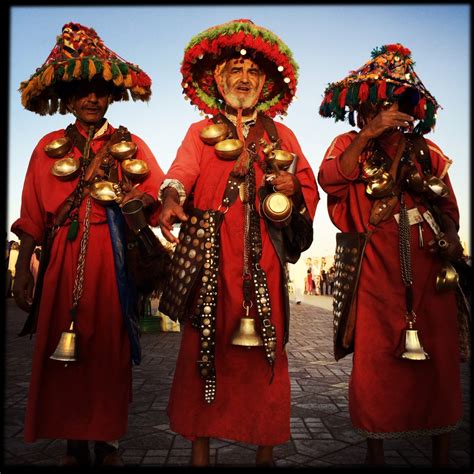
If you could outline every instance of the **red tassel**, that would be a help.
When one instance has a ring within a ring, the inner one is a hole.
[[[424,119],[426,114],[426,110],[425,105],[426,107],[426,100],[425,98],[421,98],[417,105],[416,104],[415,113],[416,117],[422,120],[423,119]]]
[[[348,88],[344,88],[341,92],[338,98],[339,100],[339,105],[342,110],[345,106],[347,93]]]
[[[368,99],[369,95],[369,84],[368,86],[367,82],[363,82],[360,84],[358,96],[360,101],[360,102],[364,102]]]
[[[250,159],[250,155],[244,146],[244,149],[238,158],[233,168],[232,174],[235,176],[239,176],[242,177],[246,175],[249,169]],[[242,125],[242,110],[240,107],[237,112],[237,121],[236,128],[238,137],[245,145],[245,137],[243,136]]]
[[[380,100],[387,99],[386,90],[387,83],[385,81],[381,81],[378,83],[377,94],[377,99]]]
[[[400,95],[406,90],[406,86],[401,86],[396,89],[395,89],[393,94],[396,96]]]

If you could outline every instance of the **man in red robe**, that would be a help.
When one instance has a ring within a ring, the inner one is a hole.
[[[273,464],[273,446],[286,442],[290,436],[290,384],[285,346],[288,340],[289,314],[286,261],[295,262],[312,241],[312,221],[319,198],[314,175],[292,130],[270,118],[284,113],[296,90],[296,65],[288,48],[273,33],[246,20],[237,20],[211,28],[192,39],[186,50],[182,68],[184,92],[199,109],[215,117],[202,120],[191,125],[161,187],[159,198],[164,203],[159,221],[162,232],[168,240],[178,243],[175,259],[178,265],[182,259],[184,268],[176,273],[176,294],[163,295],[160,306],[172,319],[184,306],[185,325],[168,407],[171,429],[192,441],[192,466],[209,465],[209,439],[216,437],[257,445],[256,465]],[[189,290],[189,301],[179,296],[187,292],[186,280],[198,272],[200,257],[205,262],[196,287]],[[288,171],[271,168],[269,162],[290,157],[294,161]],[[178,239],[170,232],[177,219],[190,230]],[[214,132],[223,129],[222,136],[212,142]],[[195,217],[196,209],[204,210],[201,221]],[[207,236],[200,253],[199,235]],[[178,310],[173,310],[173,296],[179,300]],[[282,206],[269,204],[270,199],[279,200]],[[287,209],[291,214],[281,217]]]
[[[88,441],[94,441],[95,465],[124,465],[117,451],[118,441],[127,431],[128,406],[132,396],[132,362],[140,363],[135,296],[124,261],[125,227],[120,206],[136,198],[150,210],[157,207],[156,195],[163,173],[146,143],[123,127],[116,130],[104,117],[110,102],[125,98],[129,91],[135,99],[149,100],[151,82],[147,75],[136,66],[126,62],[107,49],[94,30],[75,23],[65,24],[55,47],[45,63],[29,80],[21,83],[22,102],[26,109],[42,114],[71,112],[76,118],[75,123],[43,136],[33,151],[24,183],[20,216],[12,226],[12,230],[21,240],[14,294],[18,306],[31,314],[21,334],[37,332],[25,422],[24,441],[33,442],[40,438],[67,439],[67,453],[60,461],[60,465],[87,466],[91,463]],[[149,172],[143,176],[125,176],[125,170],[112,153],[114,143],[131,152],[129,158]],[[33,277],[29,268],[30,257],[36,245],[42,245],[41,277],[33,300]],[[73,344],[57,344],[74,339]]]
[[[349,388],[349,411],[354,428],[367,438],[369,464],[384,464],[383,439],[431,434],[433,443],[433,465],[438,466],[448,465],[449,433],[459,425],[462,415],[456,294],[455,281],[440,283],[442,275],[453,269],[448,261],[460,259],[463,251],[458,236],[459,214],[455,196],[447,171],[452,162],[435,143],[423,137],[434,126],[437,103],[413,70],[411,52],[398,43],[374,50],[370,61],[343,80],[329,85],[320,108],[320,115],[343,120],[348,112],[351,124],[355,126],[353,112],[357,112],[359,132],[351,131],[335,137],[326,153],[319,170],[318,181],[328,196],[328,209],[331,220],[342,232],[365,233],[368,238],[362,262],[355,303],[355,325],[353,367]],[[335,285],[335,317],[338,313],[338,300],[346,289],[342,276],[345,268],[340,268]],[[349,343],[340,348],[336,327],[335,354],[343,355],[352,352]]]

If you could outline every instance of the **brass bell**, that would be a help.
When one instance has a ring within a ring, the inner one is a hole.
[[[62,333],[60,340],[55,351],[50,357],[50,359],[66,362],[65,367],[69,361],[70,362],[77,361],[76,340],[76,334],[73,328],[74,326],[74,322],[71,323],[69,330]]]
[[[459,276],[454,267],[450,263],[445,261],[442,268],[438,274],[436,278],[436,291],[440,292],[455,289],[459,282]]]
[[[255,322],[254,318],[250,317],[241,318],[239,326],[232,336],[232,345],[244,346],[248,347],[263,346],[263,340],[257,332],[255,328]]]
[[[428,354],[424,350],[419,340],[417,330],[413,329],[413,325],[411,321],[409,323],[409,328],[405,330],[405,344],[404,346],[405,350],[401,353],[400,357],[404,359],[413,360],[426,360],[430,358]]]

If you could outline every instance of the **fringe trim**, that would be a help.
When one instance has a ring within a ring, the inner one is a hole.
[[[367,438],[378,439],[391,439],[407,437],[413,437],[430,436],[442,434],[454,431],[459,428],[462,421],[462,417],[453,425],[448,425],[448,426],[430,429],[422,429],[409,431],[393,432],[371,432],[355,427],[354,426],[354,430],[359,434]]]

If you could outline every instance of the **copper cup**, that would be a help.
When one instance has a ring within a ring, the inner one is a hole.
[[[144,160],[134,159],[125,159],[121,164],[122,169],[124,173],[130,180],[135,181],[141,181],[145,179],[149,175],[150,171],[148,165]]]
[[[90,185],[90,194],[93,199],[98,203],[102,205],[108,205],[116,201],[118,195],[114,187],[112,182],[108,181],[98,181]]]
[[[66,157],[56,160],[51,168],[51,173],[56,177],[62,181],[66,181],[74,179],[79,173],[80,169],[80,163],[72,157]]]
[[[221,158],[225,160],[232,160],[237,158],[241,153],[243,151],[244,145],[242,141],[238,139],[225,139],[215,144],[214,148],[217,155]]]
[[[200,136],[203,142],[209,145],[214,145],[219,142],[223,140],[228,136],[229,130],[226,124],[222,123],[212,124],[204,127],[200,133]]]
[[[53,140],[46,145],[45,144],[44,150],[47,155],[52,158],[60,158],[64,156],[71,148],[72,142],[70,138],[66,136]]]
[[[138,148],[138,146],[132,141],[123,140],[117,143],[116,143],[110,147],[109,151],[111,155],[115,158],[120,161],[131,159],[135,154]]]
[[[279,169],[285,170],[289,168],[294,160],[295,156],[294,154],[284,150],[278,149],[272,151],[269,155],[267,159],[269,163],[275,166]]]

